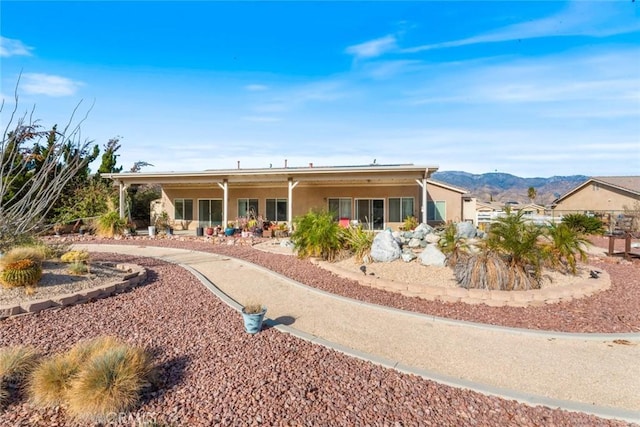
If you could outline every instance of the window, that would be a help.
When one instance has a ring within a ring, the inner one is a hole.
[[[250,215],[258,216],[258,199],[238,199],[238,217],[246,217]]]
[[[410,197],[411,198],[389,198],[389,222],[403,222],[408,217],[414,217],[414,198]]]
[[[270,221],[287,221],[287,199],[266,199],[266,218]]]
[[[334,217],[336,221],[341,218],[345,218],[352,219],[352,207],[350,198],[328,198],[328,205],[329,211],[334,213]]]
[[[189,221],[193,220],[193,200],[189,199],[174,199],[174,205],[175,209],[174,216],[175,220],[182,220]]]
[[[384,227],[384,199],[356,199],[356,217],[359,223],[362,224],[365,229],[374,230],[382,230]]]
[[[222,225],[223,205],[222,199],[202,199],[198,201],[198,212],[199,226],[204,227],[212,226],[217,225]]]
[[[427,204],[427,221],[446,221],[446,201],[429,201]]]

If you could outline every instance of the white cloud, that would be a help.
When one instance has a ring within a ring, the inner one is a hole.
[[[354,55],[356,59],[377,57],[390,51],[397,49],[396,38],[394,35],[387,35],[387,36],[355,45],[350,46],[346,48],[346,53]]]
[[[257,84],[250,84],[243,87],[248,91],[264,91],[269,89],[269,87],[265,85]]]
[[[0,57],[23,56],[32,56],[31,52],[33,48],[26,45],[20,40],[12,39],[0,36]]]
[[[82,84],[84,83],[59,76],[40,73],[27,73],[22,76],[21,88],[28,94],[37,94],[58,97],[74,95]]]
[[[633,32],[640,30],[640,22],[637,18],[634,5],[615,2],[574,1],[568,5],[566,9],[550,17],[503,27],[487,33],[463,39],[402,49],[402,53],[412,53],[429,50],[483,43],[488,43],[548,37],[567,36],[579,36],[602,37]]]

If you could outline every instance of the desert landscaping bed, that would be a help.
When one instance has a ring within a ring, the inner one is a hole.
[[[304,284],[336,294],[368,302],[421,313],[455,319],[503,326],[564,332],[608,333],[640,332],[640,260],[625,261],[618,257],[590,256],[588,265],[607,271],[611,280],[610,288],[587,297],[535,307],[493,307],[483,304],[472,304],[430,301],[361,285],[357,281],[343,278],[314,264],[310,261],[298,259],[294,256],[263,252],[246,245],[215,244],[186,237],[176,237],[169,239],[127,239],[118,241],[89,238],[82,239],[82,243],[94,243],[160,246],[189,249],[217,253],[239,258],[265,267]],[[606,239],[595,240],[599,247],[606,247]],[[374,271],[377,263],[369,267]]]
[[[365,362],[271,329],[254,336],[244,333],[241,316],[214,296],[189,273],[177,266],[153,259],[100,254],[102,261],[129,262],[143,266],[148,272],[148,282],[143,286],[109,298],[83,304],[0,321],[0,346],[20,344],[32,345],[48,354],[64,351],[80,340],[103,335],[115,335],[133,344],[152,348],[161,367],[161,389],[146,392],[137,411],[124,418],[120,425],[131,425],[131,420],[162,422],[182,426],[243,425],[510,425],[526,426],[555,425],[624,426],[628,423],[542,407],[534,407],[447,386]],[[65,417],[64,408],[39,409],[22,400],[13,400],[0,417],[0,426],[53,426],[74,425]]]

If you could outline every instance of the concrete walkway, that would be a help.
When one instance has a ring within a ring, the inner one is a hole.
[[[195,274],[217,295],[236,309],[248,302],[260,302],[268,307],[268,321],[279,329],[367,360],[447,384],[526,403],[595,414],[602,417],[640,422],[640,334],[574,334],[534,331],[491,326],[438,318],[365,303],[330,294],[311,288],[249,263],[224,256],[194,251],[156,247],[105,245],[75,245],[82,249],[157,258],[184,266]]]

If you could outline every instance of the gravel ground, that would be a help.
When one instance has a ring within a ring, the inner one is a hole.
[[[20,344],[32,345],[49,354],[66,350],[79,340],[103,334],[115,335],[133,344],[148,346],[153,350],[160,365],[162,382],[160,390],[146,392],[138,411],[110,425],[136,425],[130,420],[162,422],[182,426],[243,425],[321,425],[351,426],[355,425],[404,426],[623,426],[627,423],[542,407],[533,407],[506,400],[446,386],[414,376],[383,368],[301,340],[270,328],[253,337],[244,332],[240,315],[213,296],[189,273],[175,266],[157,260],[104,254],[102,258],[108,261],[122,260],[145,266],[150,273],[147,284],[126,293],[95,302],[6,319],[0,323],[0,346]],[[65,417],[64,408],[38,409],[15,398],[0,416],[0,426],[57,426],[74,425]],[[267,259],[250,248],[224,248],[230,252],[267,263]],[[310,263],[291,262],[292,257],[271,258],[273,263],[293,264],[289,272],[310,267]],[[305,282],[317,277],[317,282],[329,281],[318,268],[305,274]],[[335,286],[354,287],[334,278]]]
[[[640,332],[640,259],[629,262],[623,261],[619,258],[599,257],[590,257],[588,264],[608,272],[611,279],[611,287],[590,297],[538,307],[491,307],[484,304],[475,305],[430,301],[364,286],[355,281],[343,278],[311,263],[292,256],[265,252],[241,245],[214,245],[210,243],[182,238],[171,239],[106,241],[83,239],[82,243],[110,243],[140,245],[154,245],[199,250],[223,254],[243,259],[265,267],[305,284],[336,294],[368,302],[421,313],[468,321],[512,327],[567,332],[604,333]],[[598,247],[606,247],[607,241],[602,237],[594,241]]]

